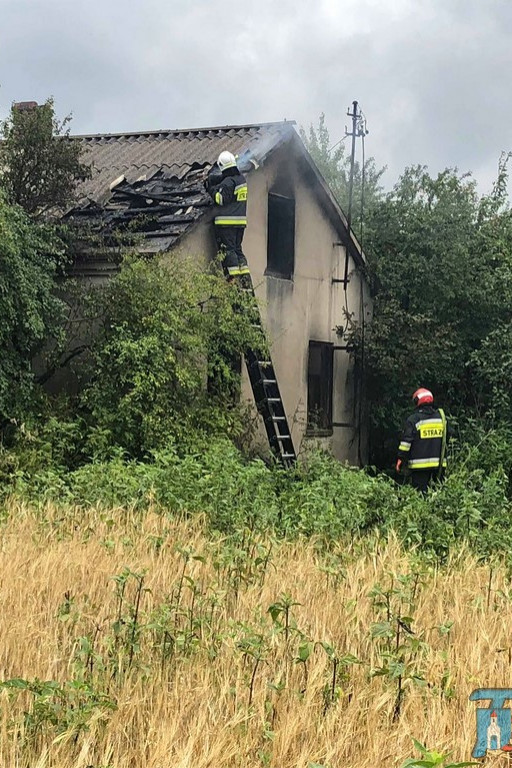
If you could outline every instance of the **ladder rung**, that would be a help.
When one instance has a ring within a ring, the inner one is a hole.
[[[271,450],[286,468],[290,466],[297,460],[290,429],[284,409],[284,405],[280,395],[277,377],[271,359],[257,359],[270,356],[268,350],[256,347],[256,349],[249,349],[246,355],[246,362],[257,407],[264,420]],[[250,319],[250,325],[264,334],[264,330],[261,318],[256,321],[253,315]],[[279,434],[279,424],[283,424],[282,428],[287,434]],[[269,386],[275,389],[258,389],[262,386],[265,387]],[[267,397],[271,392],[277,396]],[[270,423],[276,425],[271,428]]]

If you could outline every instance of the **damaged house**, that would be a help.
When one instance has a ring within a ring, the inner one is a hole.
[[[355,236],[348,230],[346,218],[306,149],[292,122],[185,130],[81,136],[85,160],[91,164],[93,177],[82,186],[80,203],[71,215],[105,231],[130,222],[143,221],[141,250],[148,254],[169,252],[169,258],[179,258],[180,253],[212,259],[216,252],[212,221],[213,213],[203,186],[204,175],[224,149],[235,154],[248,183],[248,222],[243,245],[270,345],[273,367],[296,453],[311,439],[330,449],[337,458],[358,465],[366,459],[366,441],[361,372],[356,370],[344,336],[336,331],[347,326],[347,313],[363,327],[370,317],[371,303],[364,273],[364,258]],[[86,254],[77,259],[75,273],[89,280],[103,280],[116,266],[99,255]],[[250,378],[244,369],[243,397],[254,401]],[[262,425],[262,442],[266,439]]]

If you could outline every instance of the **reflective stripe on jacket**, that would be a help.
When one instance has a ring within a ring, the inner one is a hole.
[[[216,205],[214,223],[218,226],[226,226],[245,227],[247,223],[246,211],[247,199],[247,183],[244,176],[239,172],[234,175],[227,175],[222,181],[212,192],[213,199]]]
[[[398,457],[407,462],[408,466],[411,470],[428,469],[435,469],[439,468],[446,422],[439,410],[430,405],[426,405],[418,408],[406,421],[398,451]],[[443,467],[446,466],[446,459],[443,458]]]

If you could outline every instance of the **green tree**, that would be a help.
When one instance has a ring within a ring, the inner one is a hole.
[[[59,211],[73,199],[77,181],[90,175],[90,170],[80,162],[81,145],[69,139],[69,116],[62,121],[56,117],[52,98],[43,104],[27,110],[21,110],[13,105],[9,116],[0,126],[0,315],[2,319],[0,334],[0,425],[27,415],[31,405],[35,407],[37,390],[33,367],[33,358],[44,350],[45,357],[58,359],[59,350],[64,348],[66,306],[58,295],[56,278],[64,273],[73,239],[58,219]]]
[[[372,211],[366,248],[374,297],[374,318],[364,340],[365,360],[372,425],[372,460],[382,466],[392,459],[405,412],[410,408],[410,394],[420,385],[433,389],[438,400],[459,416],[484,419],[492,407],[496,411],[510,403],[512,391],[502,369],[509,357],[505,339],[511,337],[512,275],[512,218],[506,195],[506,161],[505,157],[492,195],[479,198],[473,178],[448,169],[432,178],[424,167],[407,168],[393,189]],[[361,340],[359,328],[353,336],[361,352]]]
[[[69,139],[70,116],[60,120],[56,117],[53,99],[49,98],[45,103],[30,109],[21,110],[13,104],[9,117],[0,125],[0,184],[6,192],[10,202],[20,205],[32,216],[41,216],[52,210],[64,207],[72,200],[77,182],[90,176],[90,168],[81,161],[81,143]]]
[[[34,224],[19,206],[8,204],[4,193],[0,190],[0,316],[2,320],[0,324],[0,427],[8,421],[20,418],[33,397],[34,379],[32,360],[45,343],[59,335],[64,314],[64,305],[54,292],[54,278],[62,247],[52,228]]]

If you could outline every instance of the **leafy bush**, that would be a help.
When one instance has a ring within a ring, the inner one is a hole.
[[[92,346],[92,376],[81,401],[90,415],[91,427],[89,441],[91,453],[107,456],[112,446],[119,446],[131,456],[140,458],[172,441],[184,446],[193,444],[197,436],[212,434],[239,437],[245,432],[241,410],[235,406],[240,377],[236,364],[247,347],[256,343],[255,330],[251,324],[251,296],[247,297],[217,274],[203,270],[185,259],[163,257],[149,262],[134,258],[126,260],[120,272],[104,289],[100,304],[103,324]]]
[[[62,685],[55,681],[29,680],[22,678],[3,680],[0,684],[0,690],[8,691],[11,697],[27,694],[31,697],[24,715],[24,727],[26,738],[31,738],[49,730],[56,733],[70,733],[76,736],[79,732],[88,730],[90,721],[101,718],[107,720],[110,714],[117,706],[114,700],[105,693],[94,690],[88,682],[79,679],[67,680]]]
[[[142,462],[126,458],[120,450],[107,461],[94,461],[67,473],[52,466],[29,473],[19,468],[12,476],[8,491],[40,503],[51,501],[64,508],[69,505],[131,508],[142,512],[149,507],[171,515],[203,514],[211,528],[228,535],[248,529],[259,531],[272,530],[285,537],[316,536],[327,544],[348,537],[352,539],[377,531],[385,535],[394,532],[407,544],[443,557],[460,541],[466,540],[473,550],[486,557],[512,548],[512,528],[509,523],[511,504],[507,494],[508,479],[502,467],[498,466],[488,472],[461,457],[452,467],[444,483],[436,487],[425,497],[409,486],[400,486],[384,475],[373,476],[366,471],[344,466],[325,453],[312,453],[295,469],[285,470],[276,465],[268,466],[259,459],[247,460],[228,439],[207,439],[187,452],[172,446],[153,452],[151,461]]]

